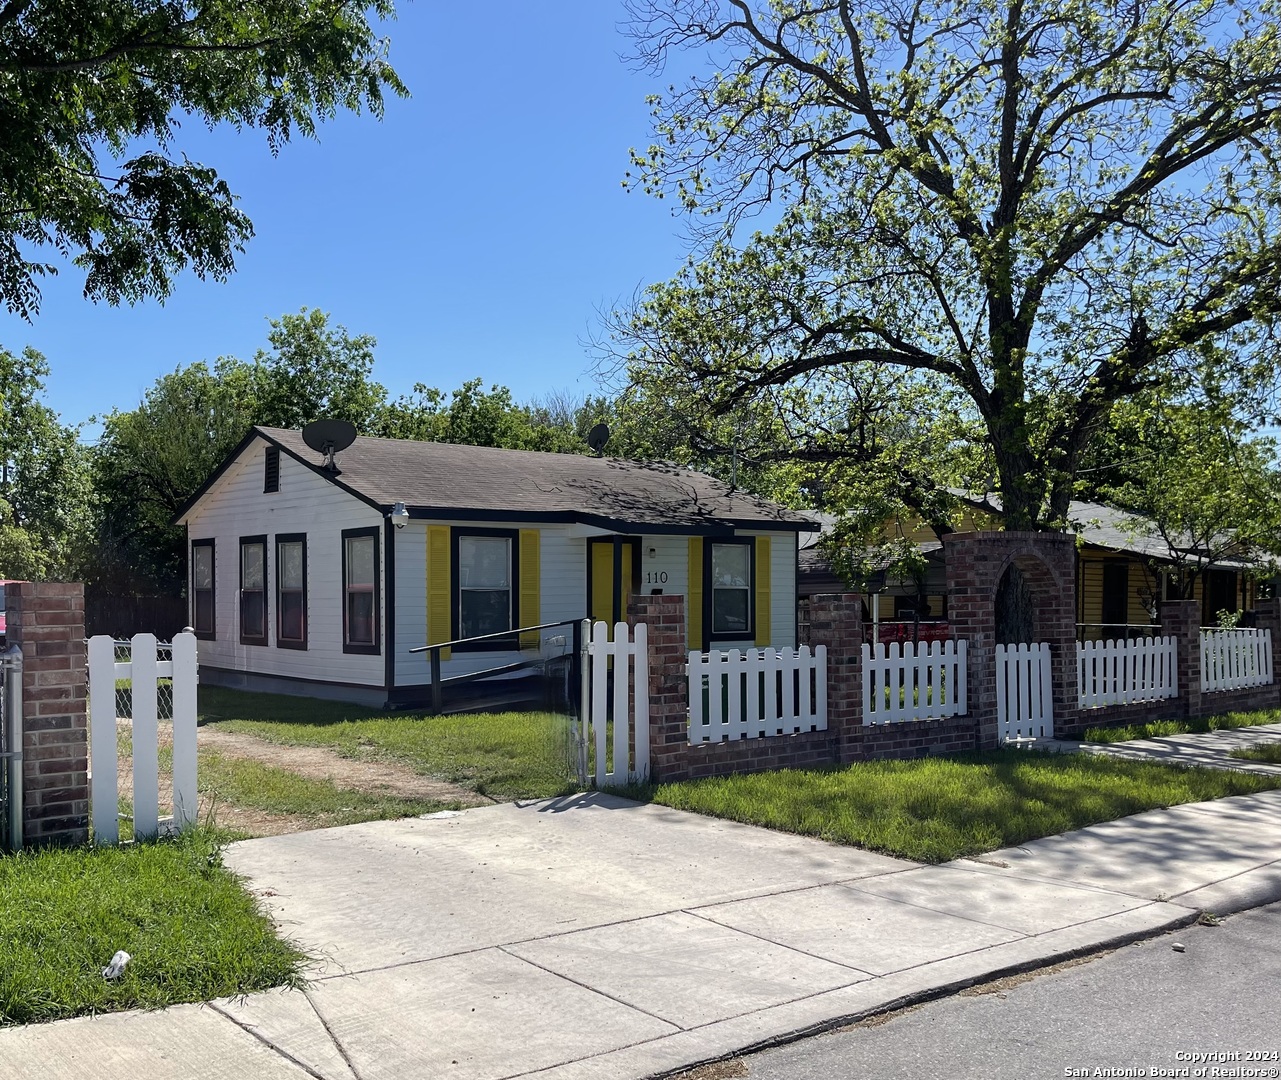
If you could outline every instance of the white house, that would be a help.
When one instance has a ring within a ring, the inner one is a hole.
[[[815,528],[810,519],[689,469],[613,459],[361,437],[339,455],[333,472],[296,431],[255,427],[175,519],[188,530],[191,622],[198,636],[202,681],[382,705],[422,703],[429,694],[430,666],[422,645],[454,642],[441,656],[444,678],[519,662],[537,650],[548,656],[567,648],[569,626],[477,641],[462,640],[587,617],[617,621],[631,593],[685,594],[690,647],[795,646],[797,533]]]

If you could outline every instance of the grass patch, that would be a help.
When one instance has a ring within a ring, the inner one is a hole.
[[[1084,736],[1085,742],[1108,743],[1190,733],[1200,733],[1268,724],[1281,723],[1281,710],[1257,710],[1244,712],[1232,712],[1195,720],[1166,720],[1114,727],[1092,727],[1087,729]]]
[[[1031,751],[1000,751],[945,758],[867,762],[830,770],[789,770],[665,784],[635,794],[672,807],[824,839],[925,862],[938,862],[976,854],[1151,809],[1281,787],[1281,778],[1217,770],[1184,768],[1152,762],[1128,762],[1081,754],[1055,754]]]
[[[1281,764],[1281,743],[1264,743],[1253,746],[1241,748],[1230,751],[1229,756],[1238,759],[1277,764]]]
[[[477,713],[438,717],[412,713],[393,715],[347,703],[202,687],[200,697],[201,722],[281,744],[325,747],[350,758],[395,760],[411,767],[421,774],[446,779],[495,798],[540,798],[572,793],[578,786],[567,770],[568,721],[564,716],[545,712]]]
[[[389,794],[369,793],[340,787],[329,781],[305,777],[291,771],[255,761],[202,752],[198,764],[198,787],[201,795],[216,803],[224,801],[234,806],[280,814],[309,817],[317,828],[416,815],[457,808],[459,803],[405,798]]]
[[[0,1026],[138,1007],[150,1008],[240,994],[280,985],[299,985],[303,955],[277,937],[271,924],[221,860],[217,835],[196,829],[177,839],[115,848],[51,849],[0,857]],[[131,953],[132,959],[121,979],[108,983],[100,972],[119,948]]]

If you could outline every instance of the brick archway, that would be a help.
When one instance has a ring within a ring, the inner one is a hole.
[[[1003,532],[948,534],[943,540],[948,586],[949,621],[957,638],[967,639],[970,658],[969,711],[978,721],[980,746],[989,747],[997,745],[995,669],[997,588],[1010,565],[1017,566],[1032,593],[1033,640],[1050,643],[1053,660],[1053,693],[1056,731],[1073,722],[1078,709],[1075,616],[1075,537],[1059,533]]]

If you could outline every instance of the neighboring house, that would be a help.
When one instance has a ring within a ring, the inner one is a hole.
[[[1124,636],[1128,627],[1141,627],[1155,623],[1157,603],[1178,595],[1167,573],[1173,569],[1168,546],[1146,533],[1141,517],[1103,504],[1075,501],[1070,504],[1069,521],[1080,538],[1077,550],[1077,620],[1084,638]],[[1256,566],[1244,559],[1222,558],[1203,567],[1194,585],[1193,596],[1202,606],[1201,618],[1204,625],[1214,625],[1219,611],[1252,611],[1257,595]],[[888,534],[914,540],[929,560],[922,619],[946,619],[946,583],[941,544],[933,530],[915,521],[886,523]],[[798,559],[798,595],[802,598],[844,587],[832,573],[819,547],[821,532],[802,538]],[[890,579],[881,594],[881,619],[912,619],[919,604],[915,583]],[[958,532],[1000,527],[999,501],[993,495],[981,500],[965,497]],[[834,515],[815,514],[824,529],[830,527]]]
[[[685,468],[612,459],[362,437],[338,456],[335,474],[295,431],[255,427],[175,519],[188,533],[191,622],[198,636],[202,681],[380,704],[425,701],[430,681],[428,656],[411,648],[565,620],[625,618],[626,597],[633,593],[685,594],[690,648],[796,644],[796,535],[816,527],[810,519]],[[564,653],[571,629],[458,645],[443,653],[443,677],[512,664],[536,650]],[[390,516],[403,503],[402,529]]]

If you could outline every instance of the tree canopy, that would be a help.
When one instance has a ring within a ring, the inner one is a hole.
[[[391,0],[215,0],[164,2],[156,0],[3,0],[0,4],[0,304],[28,319],[40,308],[39,278],[58,271],[45,252],[71,257],[85,276],[85,297],[115,303],[169,295],[175,274],[188,267],[203,278],[225,279],[253,229],[215,168],[188,159],[179,149],[180,125],[188,118],[261,130],[273,154],[296,133],[313,135],[317,123],[345,109],[382,115],[385,91],[407,93],[387,59],[388,43],[377,36],[374,23],[395,14]]]
[[[630,186],[677,200],[701,246],[675,279],[652,287],[612,319],[610,350],[632,380],[699,407],[704,428],[746,406],[783,419],[799,417],[793,457],[843,463],[845,476],[881,478],[910,506],[962,474],[991,468],[1009,528],[1062,528],[1085,450],[1117,402],[1159,386],[1174,400],[1193,401],[1207,386],[1240,402],[1272,402],[1274,320],[1281,307],[1281,29],[1275,0],[1245,9],[1206,0],[1130,0],[1101,7],[1091,0],[632,0],[638,59],[659,70],[680,50],[694,50],[712,69],[652,97],[655,141],[634,153]]]

